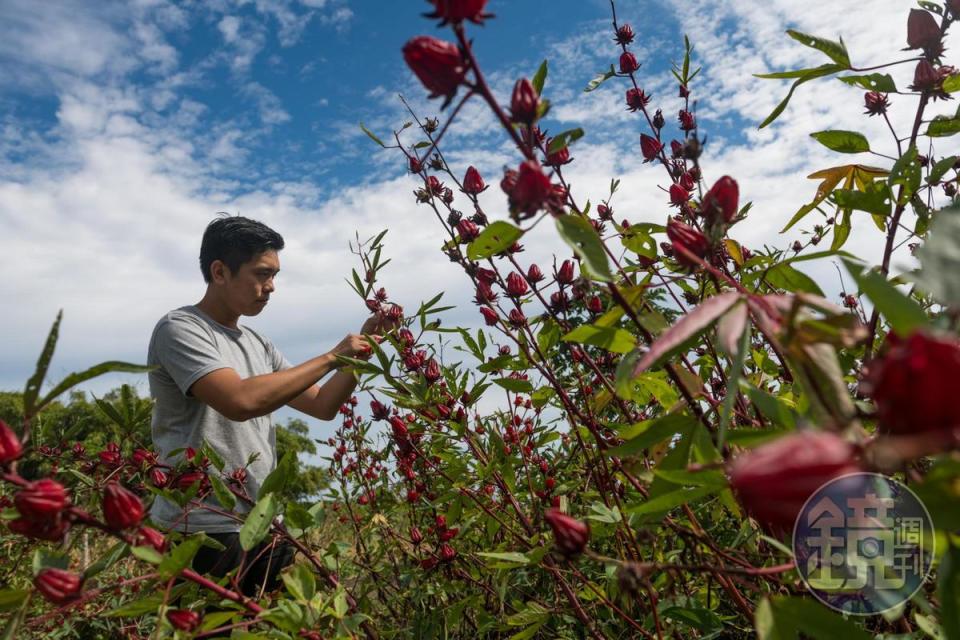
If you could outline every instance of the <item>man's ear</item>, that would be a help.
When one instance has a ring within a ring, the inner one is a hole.
[[[211,283],[222,284],[225,282],[226,278],[229,273],[229,269],[225,263],[219,259],[213,261],[210,266]]]

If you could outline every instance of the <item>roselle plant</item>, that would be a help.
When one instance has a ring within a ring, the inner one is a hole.
[[[442,295],[405,308],[378,285],[387,231],[352,247],[361,265],[348,281],[370,310],[403,321],[365,360],[346,359],[362,381],[358,394],[341,407],[329,445],[329,492],[311,507],[283,496],[295,476],[295,458],[284,456],[254,502],[244,489],[245,469],[227,469],[211,447],[185,451],[182,466],[167,467],[141,442],[36,444],[31,437],[52,399],[79,382],[109,370],[139,371],[133,364],[107,363],[70,377],[41,399],[38,392],[54,349],[59,319],[25,393],[22,425],[0,425],[5,538],[33,547],[28,583],[15,565],[5,574],[0,609],[9,610],[6,636],[67,637],[73,636],[293,638],[348,637],[673,638],[960,637],[957,548],[958,427],[951,390],[959,367],[960,219],[950,207],[957,191],[959,161],[943,147],[960,128],[957,116],[934,112],[960,85],[960,76],[946,63],[943,36],[960,14],[960,4],[923,2],[905,18],[906,48],[891,62],[855,67],[844,44],[793,31],[790,38],[827,56],[819,67],[768,74],[795,83],[762,127],[786,113],[791,95],[833,75],[862,95],[863,118],[883,118],[893,139],[872,141],[856,131],[814,131],[814,140],[843,155],[883,149],[878,165],[846,164],[817,171],[815,198],[798,209],[781,237],[762,250],[735,242],[730,231],[756,214],[734,175],[714,178],[696,105],[699,75],[689,40],[673,72],[677,97],[664,99],[645,90],[644,62],[631,47],[642,32],[621,20],[611,2],[610,67],[585,86],[588,94],[604,83],[621,82],[626,109],[636,115],[636,161],[661,176],[662,220],[637,222],[616,214],[617,179],[604,194],[574,193],[564,173],[586,131],[544,129],[550,106],[547,62],[501,97],[492,91],[471,43],[495,25],[495,7],[485,0],[431,0],[424,17],[449,35],[414,35],[402,49],[403,59],[440,110],[434,118],[415,114],[385,143],[415,180],[414,203],[437,223],[443,257],[463,269],[481,329],[444,325]],[[805,501],[822,483],[857,470],[883,472],[908,484],[923,499],[937,530],[937,572],[904,604],[880,617],[846,618],[815,601],[799,577],[788,536]],[[241,522],[244,550],[281,538],[299,552],[279,591],[244,597],[235,574],[217,580],[189,569],[192,556],[210,539],[158,531],[142,519],[152,495],[161,495],[189,509],[215,509]],[[444,157],[445,138],[469,100],[487,105],[517,154],[501,175],[483,175],[474,164],[455,172]],[[839,258],[857,287],[833,304],[797,263]],[[866,216],[885,234],[881,265],[866,265],[842,249]],[[550,222],[571,251],[539,265],[524,256],[523,236],[545,231]],[[893,278],[891,260],[910,247],[920,269]],[[892,109],[913,109],[913,128],[897,132],[887,114]],[[886,70],[902,63],[914,69],[912,86],[900,89]],[[477,196],[497,192],[498,210],[485,210]]]

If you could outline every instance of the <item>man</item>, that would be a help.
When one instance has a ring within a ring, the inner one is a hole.
[[[270,413],[286,404],[320,420],[332,420],[354,389],[357,381],[351,372],[339,370],[321,387],[315,383],[342,366],[336,356],[367,357],[371,350],[363,334],[379,339],[379,333],[390,328],[383,316],[370,317],[357,334],[349,334],[330,351],[293,367],[268,338],[237,322],[240,316],[257,316],[265,307],[275,289],[274,279],[280,270],[278,253],[285,246],[281,235],[259,222],[238,216],[217,218],[205,230],[200,249],[200,267],[208,287],[201,301],[169,312],[156,324],[148,350],[148,364],[159,366],[149,374],[150,392],[155,401],[151,434],[162,463],[174,466],[184,455],[170,456],[171,452],[208,444],[224,459],[226,473],[245,468],[245,489],[255,501],[261,484],[276,465],[276,436]],[[203,531],[226,546],[225,552],[203,547],[193,562],[196,570],[223,576],[245,560],[241,585],[248,594],[275,586],[279,572],[293,558],[290,549],[256,548],[244,557],[238,535],[241,524],[224,512],[212,496],[204,502],[222,512],[200,507],[183,511],[179,506],[158,496],[153,505],[150,518],[161,528],[188,532]],[[250,507],[238,501],[235,511],[243,513]]]

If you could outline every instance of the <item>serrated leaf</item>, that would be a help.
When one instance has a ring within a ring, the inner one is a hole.
[[[897,88],[894,79],[888,74],[873,73],[866,75],[855,75],[839,77],[838,79],[847,84],[853,86],[857,86],[869,91],[875,91],[883,93],[897,93]]]
[[[575,215],[566,214],[556,217],[556,226],[561,237],[575,252],[581,259],[581,265],[586,268],[593,279],[605,282],[611,282],[612,278],[606,253],[602,242],[593,226],[587,219]]]
[[[494,383],[503,388],[509,391],[517,393],[529,393],[533,391],[533,386],[529,381],[513,378],[500,378],[492,380]]]
[[[283,457],[276,467],[264,480],[260,487],[258,495],[261,498],[269,493],[282,493],[296,476],[297,470],[297,456],[295,451],[289,451]]]
[[[960,133],[960,117],[937,116],[929,123],[926,135],[930,137],[948,137]]]
[[[494,221],[481,232],[467,247],[467,257],[472,260],[479,260],[489,258],[504,251],[523,236],[523,230],[506,221]]]
[[[217,475],[212,473],[207,475],[217,501],[222,507],[228,511],[232,511],[236,504],[236,498],[229,490],[221,478]]]
[[[889,198],[889,191],[885,183],[879,182],[868,185],[868,191],[861,191],[850,189],[837,189],[831,195],[832,201],[841,208],[865,211],[872,214],[885,217],[890,215],[892,204]]]
[[[865,136],[857,132],[840,130],[827,130],[809,134],[810,136],[831,150],[843,153],[860,153],[870,151],[870,147],[869,142]]]

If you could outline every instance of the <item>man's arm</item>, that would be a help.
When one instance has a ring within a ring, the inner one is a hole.
[[[336,372],[322,387],[314,385],[290,401],[288,405],[308,415],[321,420],[333,420],[336,416],[339,408],[351,395],[357,384],[357,379],[353,373],[341,370]]]
[[[340,366],[336,358],[338,354],[355,357],[369,351],[369,347],[363,335],[350,334],[330,352],[293,367],[272,373],[242,379],[233,368],[221,368],[205,375],[196,381],[189,390],[195,397],[231,420],[240,422],[268,414],[293,400],[315,385],[318,380]]]

